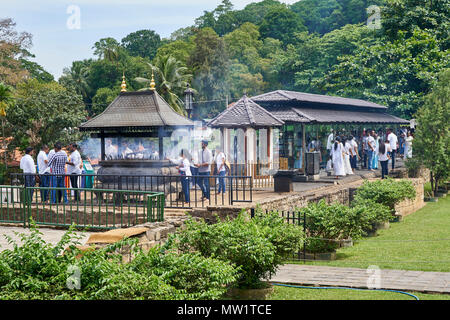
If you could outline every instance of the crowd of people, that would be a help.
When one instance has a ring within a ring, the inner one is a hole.
[[[332,131],[329,136],[327,144],[328,160],[326,170],[337,179],[340,177],[354,174],[358,166],[359,159],[361,169],[365,169],[372,171],[379,169],[379,163],[383,180],[388,174],[388,163],[391,162],[392,170],[395,168],[396,157],[400,157],[406,159],[412,157],[412,143],[414,138],[412,132],[409,131],[400,133],[400,138],[394,133],[393,129],[387,129],[385,134],[374,130],[364,130],[361,138],[358,143],[357,139],[351,135],[347,136],[336,134]]]
[[[178,158],[168,158],[172,163],[176,164],[181,176],[183,194],[185,203],[190,203],[190,190],[196,183],[203,194],[201,200],[209,200],[211,188],[210,187],[209,180],[211,176],[211,168],[213,163],[215,163],[215,170],[214,174],[217,178],[218,182],[217,195],[224,194],[226,193],[226,188],[225,177],[229,168],[225,154],[219,147],[216,148],[214,158],[211,150],[208,147],[208,141],[204,140],[201,143],[201,149],[194,158],[187,149],[182,149]]]
[[[23,171],[24,175],[24,183],[25,187],[35,187],[37,181],[41,189],[41,200],[44,202],[51,201],[51,203],[61,202],[62,197],[65,203],[68,203],[67,193],[64,189],[67,185],[65,177],[69,177],[70,185],[74,188],[78,188],[78,176],[82,173],[83,163],[76,143],[72,143],[67,146],[68,153],[65,152],[61,143],[57,142],[51,150],[47,145],[43,145],[37,156],[37,169],[33,156],[35,150],[31,147],[26,148],[25,153],[20,162],[20,167]],[[79,200],[79,194],[75,191],[73,196],[75,200]],[[34,192],[33,188],[29,190],[32,200]],[[56,188],[49,193],[49,187]]]

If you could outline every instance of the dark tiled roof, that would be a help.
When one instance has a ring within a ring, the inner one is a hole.
[[[167,126],[193,126],[193,122],[185,117],[176,113],[156,91],[148,90],[147,91],[129,92],[121,92],[119,96],[99,115],[87,121],[80,126],[80,130],[85,131],[97,131],[103,129],[134,128],[136,129],[145,128]]]
[[[314,94],[299,92],[283,90],[277,90],[271,92],[252,97],[252,100],[258,103],[267,102],[296,102],[311,103],[326,104],[336,106],[348,106],[366,108],[387,109],[387,107],[374,103],[363,100],[323,95]]]
[[[269,112],[254,102],[246,96],[245,96],[232,106],[221,113],[209,122],[207,126],[214,127],[270,127],[281,126],[285,123],[275,115]]]
[[[327,109],[305,108],[290,108],[294,111],[302,115],[310,120],[310,122],[325,123],[366,123],[405,124],[409,124],[409,121],[397,117],[383,112],[357,111]]]

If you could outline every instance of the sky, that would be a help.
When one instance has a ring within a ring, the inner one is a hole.
[[[33,35],[33,46],[31,51],[35,56],[32,60],[41,65],[57,79],[60,77],[65,67],[70,67],[73,61],[85,59],[93,57],[92,45],[101,38],[112,37],[119,41],[129,33],[144,29],[150,29],[155,31],[162,37],[169,37],[172,32],[180,28],[193,25],[196,18],[202,15],[205,10],[210,11],[217,7],[221,0],[38,0],[0,0],[0,18],[12,18],[16,23],[16,30],[20,32],[27,31]],[[231,0],[235,9],[242,9],[248,4],[259,0]],[[299,0],[281,0],[280,2],[291,4]]]

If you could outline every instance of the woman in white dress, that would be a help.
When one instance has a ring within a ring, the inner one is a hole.
[[[337,137],[335,141],[331,150],[332,161],[333,163],[334,174],[337,180],[339,176],[344,176],[346,175],[345,171],[344,158],[343,156],[344,152],[344,148],[341,142],[339,137]]]
[[[345,173],[348,175],[352,175],[353,173],[350,162],[350,155],[352,151],[352,146],[350,142],[351,141],[346,138],[345,137],[344,155],[344,159]]]
[[[408,131],[407,136],[405,139],[405,143],[404,160],[405,160],[408,158],[412,158],[412,143],[414,138],[413,137],[410,131]]]

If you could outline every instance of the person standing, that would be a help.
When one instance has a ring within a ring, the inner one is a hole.
[[[219,185],[217,193],[218,194],[222,193],[225,194],[225,182],[226,170],[226,166],[225,164],[226,158],[225,154],[221,151],[220,147],[216,147],[216,153],[215,160],[218,176],[219,174]]]
[[[407,136],[405,139],[405,146],[404,157],[405,161],[407,158],[412,158],[412,145],[414,137],[410,131],[407,132]]]
[[[357,144],[356,139],[354,136],[350,136],[350,143],[352,147],[352,153],[350,161],[353,172],[354,173],[357,168],[357,162],[359,157],[358,146],[358,142]]]
[[[48,155],[49,149],[47,145],[43,145],[39,153],[37,158],[39,178],[40,178],[39,186],[45,189],[41,189],[41,200],[45,203],[48,199],[49,190],[44,188],[49,188],[50,184],[50,169],[48,166]]]
[[[353,173],[353,169],[352,171],[350,160],[350,156],[352,153],[352,147],[348,138],[344,138],[344,161],[345,171],[346,175],[352,175]]]
[[[379,158],[382,174],[382,179],[383,179],[388,176],[388,162],[390,158],[389,156],[390,146],[388,139],[384,142],[380,139],[378,150]]]
[[[327,155],[328,157],[331,156],[331,151],[333,146],[333,142],[334,138],[333,129],[331,129],[331,131],[327,139],[327,153],[328,153]]]
[[[20,162],[20,169],[22,169],[24,174],[24,185],[26,189],[27,187],[31,188],[35,187],[36,181],[35,177],[36,173],[36,168],[34,160],[32,156],[33,156],[34,151],[32,147],[27,147],[25,151],[25,155],[22,158]],[[30,189],[28,194],[30,195],[30,201],[32,201],[33,197],[34,190]]]
[[[396,168],[395,167],[395,162],[396,152],[398,145],[398,140],[396,135],[394,134],[392,129],[388,129],[387,132],[387,139],[389,142],[391,150],[390,156],[392,163],[392,169]]]
[[[345,171],[344,160],[344,156],[343,158],[344,153],[343,146],[339,137],[337,137],[333,145],[331,156],[332,158],[334,175],[335,175],[337,180],[339,176],[344,176],[346,175]]]
[[[67,162],[67,174],[69,174],[71,184],[72,188],[77,189],[78,187],[78,180],[80,173],[81,175],[82,159],[80,153],[79,153],[77,144],[73,143],[69,145],[69,152],[71,152],[70,157],[70,161]],[[77,202],[79,199],[79,191],[75,189],[74,194],[74,198]]]
[[[367,141],[368,149],[368,170],[373,171],[373,169],[372,167],[374,154],[376,150],[375,149],[375,140],[373,136],[371,131],[368,131],[368,137]]]
[[[181,159],[179,165],[178,164],[177,168],[179,171],[181,176],[181,180],[182,188],[184,195],[184,201],[189,204],[190,202],[190,178],[192,175],[190,169],[191,164],[190,163],[190,155],[186,149],[182,149],[180,155]]]
[[[363,133],[362,141],[363,159],[363,168],[367,169],[369,152],[368,140],[370,135],[368,130],[364,130]]]
[[[211,168],[212,158],[212,154],[208,147],[208,141],[203,140],[201,145],[203,149],[199,151],[198,161],[201,162],[197,165],[198,169],[198,175],[203,177],[199,178],[198,183],[202,191],[203,195],[202,199],[210,199],[210,192],[209,179]]]
[[[374,150],[375,148],[373,155],[372,165],[372,169],[378,169],[378,154],[379,142],[379,138],[375,131],[372,132],[372,133],[374,140]]]
[[[55,153],[49,159],[48,165],[50,168],[53,175],[53,181],[55,182],[51,187],[60,188],[65,188],[64,180],[65,174],[65,167],[68,160],[67,155],[62,149],[61,143],[55,143]],[[61,202],[61,194],[65,195],[64,196],[64,202],[68,204],[67,198],[67,194],[65,190],[53,190],[52,195],[52,203]]]

